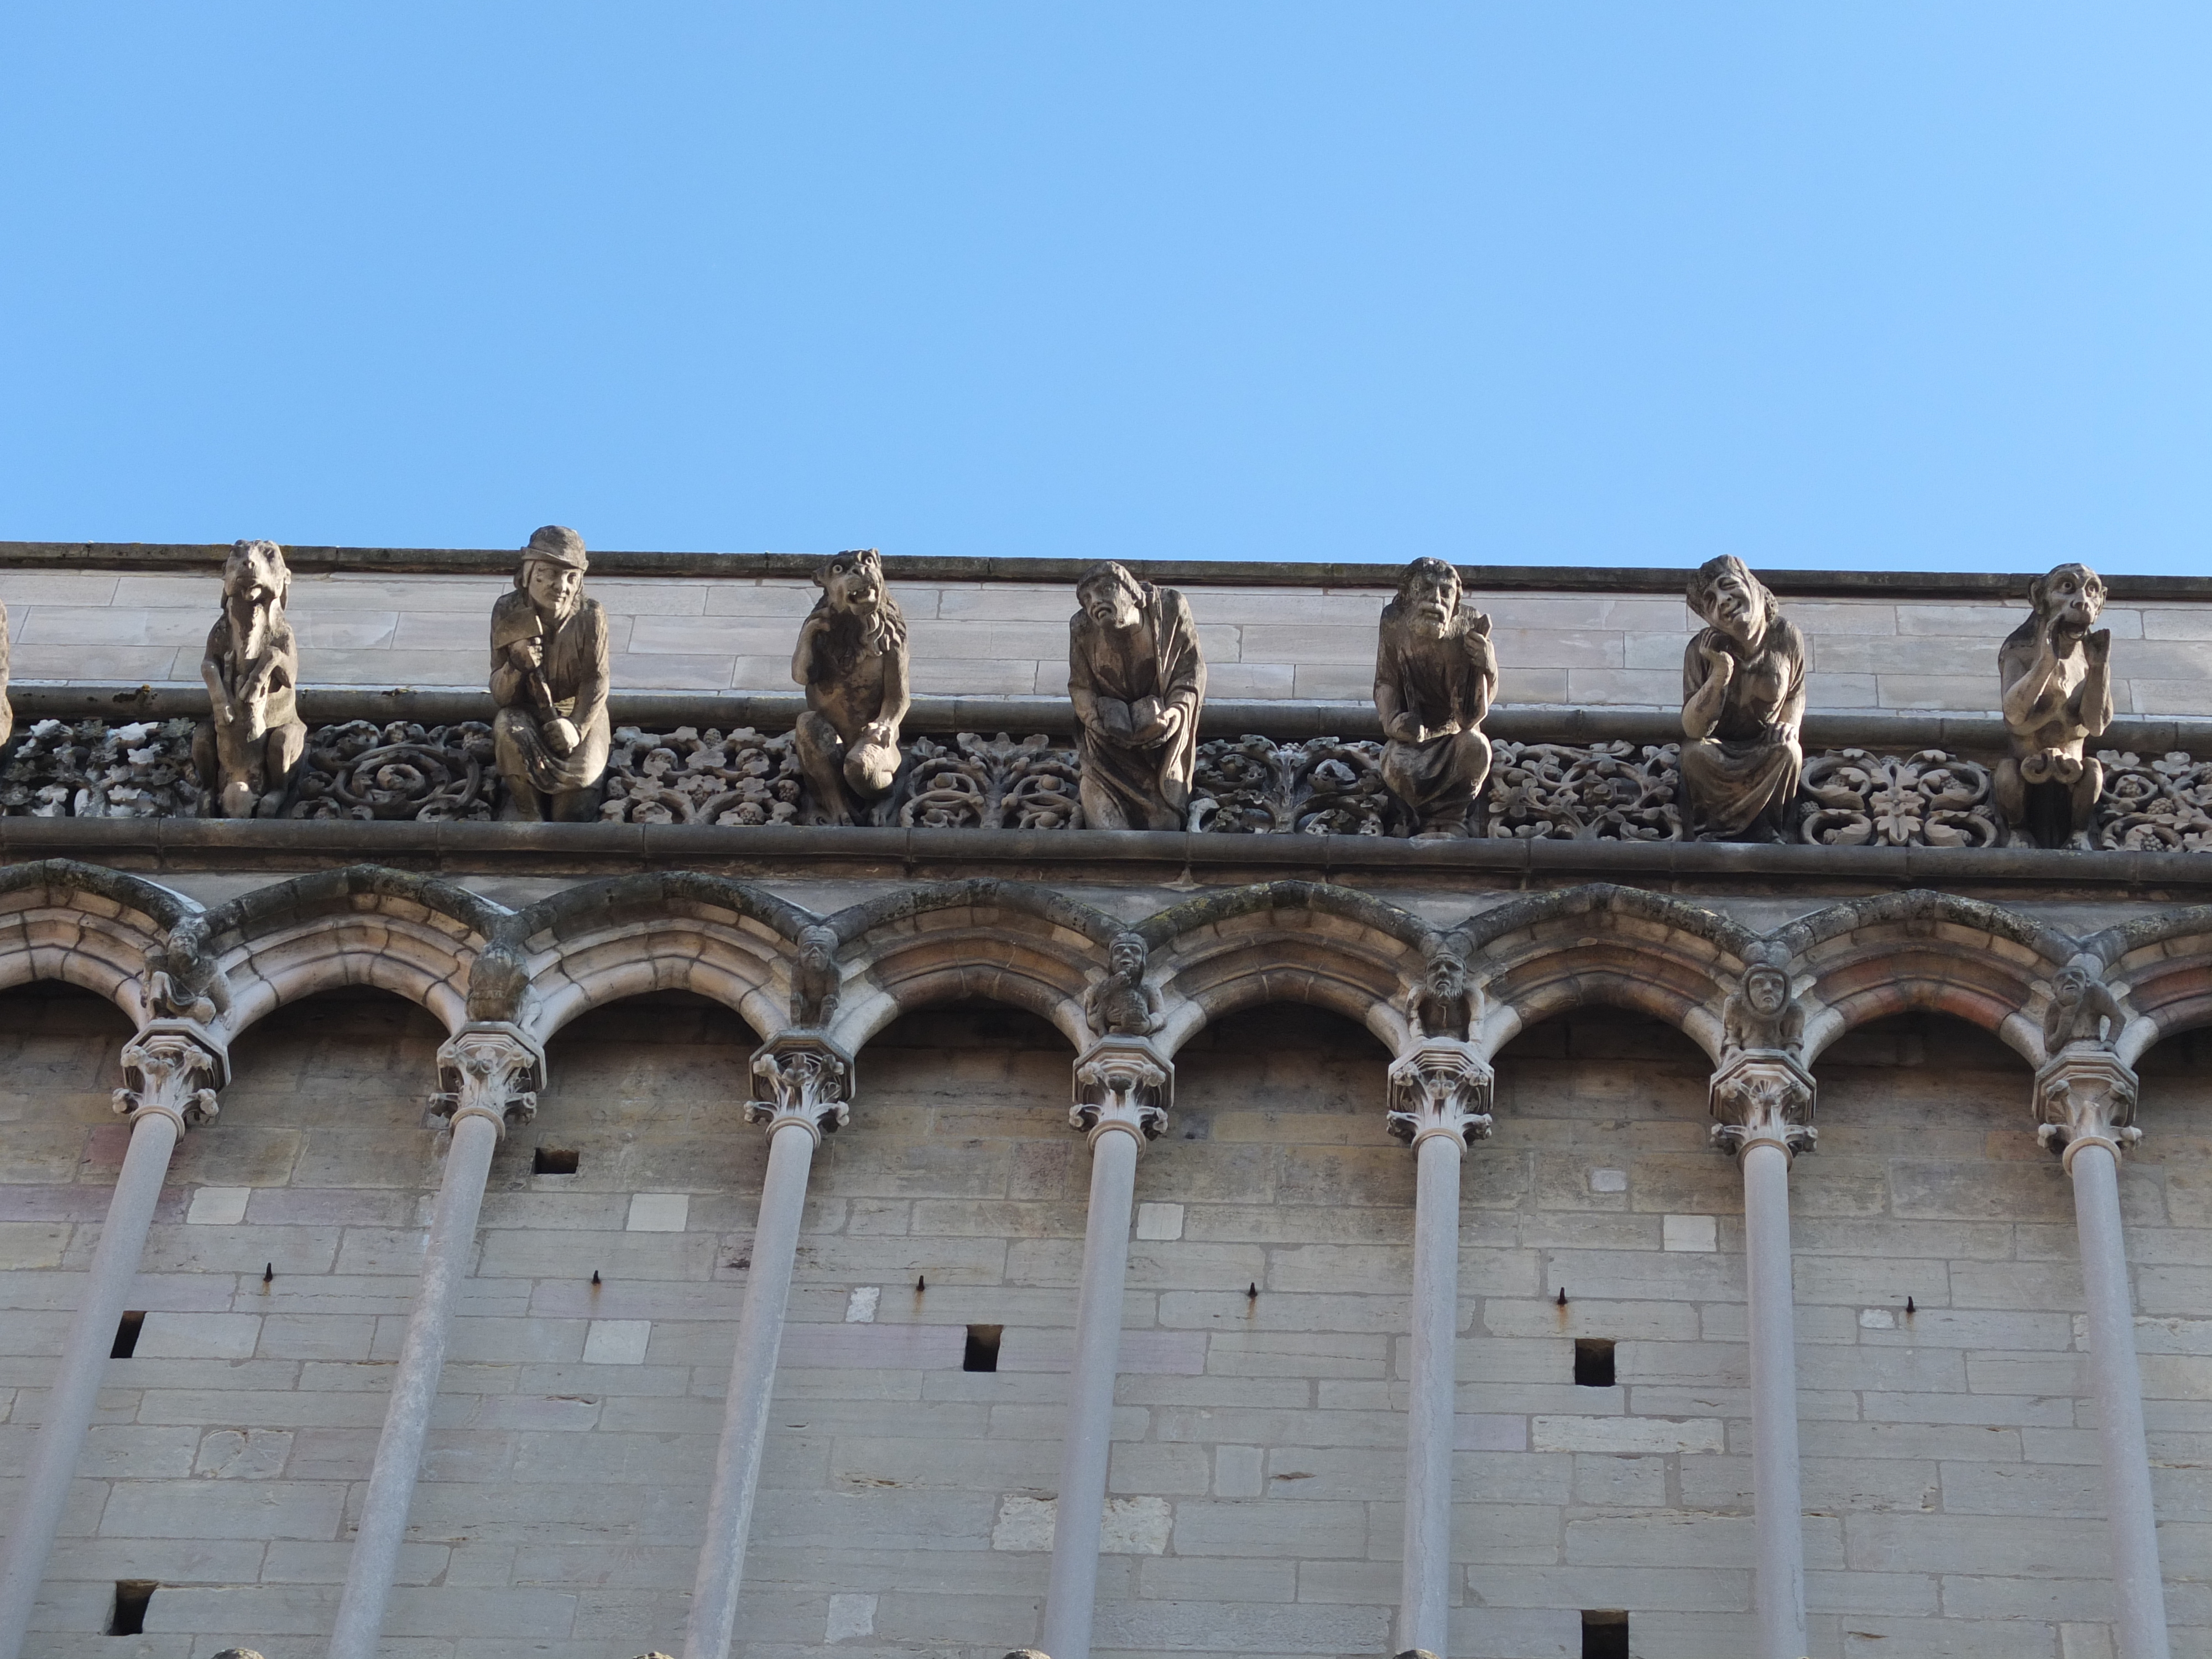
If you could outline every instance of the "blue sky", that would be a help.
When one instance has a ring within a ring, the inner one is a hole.
[[[574,523],[595,547],[1391,561],[1429,551],[1466,562],[1680,565],[1729,550],[1766,566],[2023,570],[2080,556],[2110,572],[2203,574],[2212,491],[2212,8],[2153,5],[1157,5],[416,6],[14,5],[0,15],[0,538],[512,546],[547,520]]]

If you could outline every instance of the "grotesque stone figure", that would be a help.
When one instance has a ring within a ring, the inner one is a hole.
[[[1458,574],[1443,560],[1425,557],[1413,561],[1401,574],[1396,599],[1386,606],[1381,620],[1373,696],[1386,739],[1380,770],[1387,785],[1413,815],[1417,837],[1453,838],[1468,835],[1471,811],[1489,773],[1491,745],[1480,729],[1497,687],[1498,671],[1487,616],[1463,602]]]
[[[0,605],[0,750],[4,750],[12,733],[13,715],[8,696],[9,673],[9,633],[7,616],[4,605]]]
[[[1440,948],[1431,952],[1425,967],[1423,978],[1408,996],[1407,1006],[1413,1024],[1424,1038],[1468,1041],[1477,1013],[1480,994],[1468,981],[1463,961],[1453,949]]]
[[[1109,972],[1103,979],[1085,990],[1084,1006],[1085,1018],[1095,1034],[1147,1036],[1158,1029],[1163,1014],[1160,992],[1145,982],[1149,946],[1139,933],[1126,931],[1115,936],[1109,947]]]
[[[228,983],[205,951],[204,925],[196,918],[188,918],[172,930],[164,944],[149,948],[146,953],[147,1002],[149,1012],[156,1018],[190,1020],[210,1027],[230,1009]]]
[[[2112,718],[2108,629],[2093,629],[2105,599],[2105,583],[2081,563],[2061,565],[2029,586],[2032,616],[2008,636],[1999,651],[2002,708],[2012,751],[1996,769],[1992,787],[1996,803],[2012,827],[2014,844],[2090,847],[2090,828],[2103,783],[2101,764],[2084,751],[2085,740],[2102,734]]]
[[[208,793],[210,815],[229,817],[274,817],[280,810],[306,748],[307,727],[296,713],[298,655],[295,636],[284,614],[290,578],[282,550],[270,541],[239,540],[224,562],[222,614],[210,633],[201,668],[210,697],[211,716],[195,730],[194,763]]]
[[[815,1030],[827,1026],[835,1017],[840,1000],[841,975],[835,959],[838,939],[836,930],[823,924],[803,927],[797,939],[797,963],[793,972],[790,1004],[792,1022],[795,1027]]]
[[[471,969],[465,1012],[471,1023],[503,1023],[520,1020],[530,981],[528,963],[522,953],[510,944],[501,942],[488,945],[479,953]]]
[[[571,529],[550,525],[535,531],[522,552],[513,592],[496,601],[492,613],[490,690],[499,708],[493,726],[496,763],[507,794],[502,817],[522,820],[588,821],[595,817],[610,746],[608,629],[602,605],[582,592],[587,557],[582,539]]]
[[[1746,966],[1739,985],[1729,993],[1723,1006],[1723,1059],[1741,1050],[1782,1051],[1796,1055],[1802,1051],[1805,1012],[1791,996],[1789,976],[1784,968],[1762,957],[1755,957]]]
[[[2045,1055],[2054,1057],[2070,1044],[2085,1043],[2109,1049],[2127,1020],[2111,988],[2078,963],[2064,967],[2052,978],[2052,1000],[2045,1015],[2044,1035]]]
[[[1094,829],[1183,830],[1206,676],[1188,605],[1180,592],[1140,581],[1119,563],[1107,562],[1088,570],[1078,585],[1079,611],[1071,620],[1069,693],[1077,720],[1082,770],[1080,797],[1088,826]]]
[[[1691,640],[1685,655],[1680,768],[1688,794],[1688,823],[1701,839],[1775,841],[1789,836],[1802,766],[1800,730],[1806,699],[1806,651],[1802,634],[1781,614],[1775,596],[1733,556],[1722,556],[1700,567],[1689,583],[1687,602],[1709,624]]]
[[[899,728],[908,706],[908,659],[904,616],[887,592],[879,554],[872,549],[842,552],[816,570],[814,580],[824,591],[801,628],[793,661],[792,678],[805,688],[808,707],[797,721],[794,736],[808,784],[828,823],[851,823],[891,790],[900,765]]]

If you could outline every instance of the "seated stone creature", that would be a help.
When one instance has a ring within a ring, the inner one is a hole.
[[[870,548],[839,553],[815,571],[814,580],[823,593],[802,625],[793,659],[792,677],[805,691],[807,708],[798,718],[793,735],[805,776],[823,821],[841,825],[863,821],[892,789],[901,765],[900,728],[910,702],[906,620],[887,588],[879,553]]]
[[[208,795],[207,815],[225,817],[274,817],[280,811],[306,749],[307,731],[295,708],[300,659],[295,635],[284,614],[291,576],[281,549],[270,541],[239,540],[224,562],[222,615],[209,635],[201,669],[210,698],[210,719],[199,723],[192,742],[195,764]]]

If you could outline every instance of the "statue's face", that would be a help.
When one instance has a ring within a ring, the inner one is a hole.
[[[2076,635],[2087,632],[2098,620],[2105,597],[2104,581],[2087,567],[2077,563],[2059,566],[2042,580],[2039,608],[2045,614],[2055,617],[2061,630]]]
[[[2086,994],[2088,985],[2087,975],[2081,969],[2069,967],[2062,970],[2057,976],[2054,988],[2056,1000],[2063,1003],[2078,1003]]]
[[[1147,951],[1140,940],[1117,938],[1109,949],[1109,963],[1115,973],[1126,976],[1140,975],[1146,965]]]
[[[1463,990],[1464,980],[1460,963],[1448,957],[1440,957],[1430,963],[1427,972],[1428,986],[1432,994],[1443,997],[1456,996]]]
[[[1754,969],[1747,978],[1746,987],[1747,998],[1753,1008],[1763,1017],[1771,1018],[1781,1012],[1787,1001],[1787,981],[1779,971],[1770,967]]]
[[[1133,585],[1119,574],[1110,574],[1087,580],[1078,587],[1078,602],[1082,610],[1100,627],[1122,632],[1135,627],[1141,618],[1139,594]]]
[[[245,598],[251,604],[266,605],[278,599],[286,585],[288,574],[280,553],[268,542],[253,542],[234,548],[226,559],[223,579],[226,594]]]
[[[1407,617],[1416,630],[1431,637],[1442,638],[1456,614],[1461,597],[1461,585],[1455,574],[1423,570],[1413,574],[1408,581],[1405,593]]]
[[[884,599],[884,584],[880,558],[872,549],[836,556],[823,570],[820,580],[831,610],[870,617],[880,610]]]
[[[1708,588],[1706,618],[1709,623],[1741,642],[1755,638],[1760,629],[1764,608],[1753,581],[1745,573],[1728,568],[1718,574]]]
[[[525,588],[539,611],[563,619],[574,611],[581,597],[583,572],[545,560],[533,558],[525,566]]]

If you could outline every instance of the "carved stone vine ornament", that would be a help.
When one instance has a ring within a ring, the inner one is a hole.
[[[1394,1137],[1418,1150],[1422,1140],[1433,1134],[1447,1136],[1466,1145],[1490,1137],[1495,1124],[1492,1111],[1494,1087],[1493,1073],[1470,1042],[1440,1036],[1422,1039],[1392,1063],[1388,1076],[1389,1100],[1388,1130]]]
[[[746,1108],[747,1121],[767,1127],[770,1138],[788,1123],[804,1126],[817,1140],[848,1123],[855,1074],[852,1057],[819,1032],[787,1031],[762,1045],[750,1063],[757,1093]]]
[[[1165,1130],[1172,1099],[1173,1066],[1144,1036],[1109,1035],[1098,1036],[1079,1059],[1075,1069],[1075,1102],[1070,1111],[1070,1127],[1085,1134],[1095,1147],[1100,1134],[1118,1130],[1129,1133],[1141,1142],[1158,1138]]]
[[[125,1048],[121,1055],[127,1086],[113,1091],[112,1110],[133,1121],[149,1113],[170,1117],[180,1136],[190,1127],[210,1121],[219,1114],[218,1091],[228,1081],[229,1067],[226,1048],[204,1028],[189,1020],[155,1019],[142,1029]]]
[[[510,1023],[488,1021],[469,1024],[439,1048],[437,1057],[441,1091],[429,1097],[424,1127],[447,1130],[473,1115],[489,1119],[500,1132],[530,1121],[537,1115],[537,1090],[543,1086],[544,1060],[541,1045],[521,1028]]]

